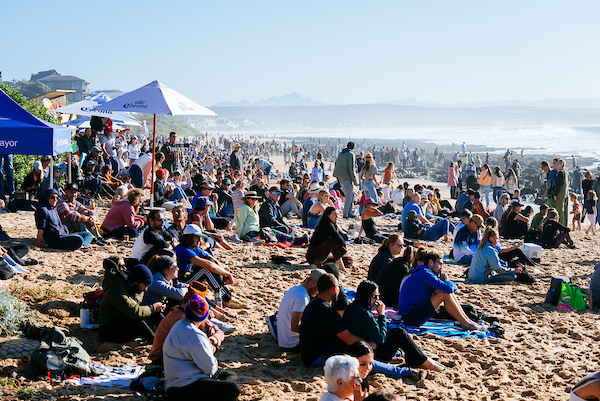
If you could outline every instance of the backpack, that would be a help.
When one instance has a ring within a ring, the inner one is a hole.
[[[259,236],[263,239],[268,243],[274,243],[278,242],[278,241],[277,237],[272,229],[268,227],[264,227],[260,229]]]
[[[548,303],[555,306],[559,304],[562,288],[562,284],[565,283],[569,284],[571,282],[570,278],[558,276],[551,279],[550,287],[547,293],[544,303]]]

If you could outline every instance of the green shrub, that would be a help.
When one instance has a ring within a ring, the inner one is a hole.
[[[15,297],[3,290],[0,290],[0,335],[5,336],[10,336],[20,334],[20,327],[35,316],[26,304],[20,301]]]

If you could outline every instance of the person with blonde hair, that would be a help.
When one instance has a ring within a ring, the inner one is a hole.
[[[376,176],[377,174],[377,168],[374,161],[371,153],[367,153],[365,157],[365,163],[360,173],[360,178],[362,182],[362,187],[365,197],[373,199],[375,203],[379,203],[379,199],[377,195],[377,188],[378,184]]]
[[[522,273],[522,268],[518,267],[514,270],[508,267],[508,263],[501,259],[497,249],[499,236],[495,228],[487,227],[484,233],[483,238],[472,259],[468,272],[468,277],[472,282],[480,284],[497,283],[502,282],[513,281],[517,278],[517,274]]]

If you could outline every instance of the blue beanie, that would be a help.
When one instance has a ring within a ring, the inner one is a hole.
[[[207,319],[209,314],[210,307],[208,303],[204,298],[200,297],[196,294],[195,293],[191,299],[188,302],[184,310],[185,315],[187,319],[193,322],[201,322]]]
[[[152,274],[148,267],[142,264],[138,264],[131,269],[129,276],[129,282],[132,283],[136,282],[139,283],[144,283],[149,285],[153,282]]]

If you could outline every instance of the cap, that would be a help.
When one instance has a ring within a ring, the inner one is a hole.
[[[223,181],[223,185],[231,185],[232,183],[231,179],[227,178],[226,177]]]
[[[477,225],[478,226],[482,226],[484,221],[482,216],[478,214],[474,214],[471,218],[471,220],[475,222]]]
[[[189,224],[187,225],[186,225],[183,231],[183,234],[186,235],[196,235],[203,236],[202,229],[201,231],[200,227],[194,224]]]
[[[373,199],[369,197],[370,198],[365,198],[362,202],[363,205],[367,205],[376,203]]]
[[[211,182],[202,182],[204,183],[200,184],[200,189],[210,189],[214,190],[215,188],[214,184]]]
[[[424,189],[422,192],[422,194],[426,196],[431,195],[433,195],[433,191],[432,191],[428,189]]]
[[[326,271],[322,269],[317,268],[312,270],[310,275],[309,278],[311,280],[317,281],[322,275],[326,274]]]
[[[412,219],[416,218],[417,214],[416,211],[412,210],[411,210],[409,211],[408,211],[406,216],[408,219]]]
[[[152,275],[148,267],[142,264],[138,264],[131,269],[129,276],[129,282],[132,283],[136,282],[140,283],[151,284],[153,280]]]
[[[280,188],[276,186],[273,186],[269,188],[269,192],[274,193],[276,193],[281,194],[282,192]]]
[[[518,201],[520,200],[515,199],[511,201],[510,205],[513,206],[522,206],[520,207],[525,206]]]
[[[240,147],[242,146],[238,143],[237,142],[234,146],[234,148],[239,147]]]
[[[165,169],[158,169],[156,172],[157,179],[158,178],[162,178],[167,174],[167,170]]]
[[[79,189],[78,185],[75,183],[67,183],[65,187],[65,191],[71,190],[75,190],[78,191]]]
[[[33,166],[33,169],[37,171],[43,170],[43,169],[41,161],[36,161]]]
[[[194,207],[196,209],[204,208],[206,206],[210,206],[214,204],[210,198],[205,196],[201,196],[196,199]]]
[[[100,148],[96,147],[98,146],[94,146],[91,148],[91,152],[95,151],[97,152],[101,152]]]
[[[196,294],[195,293],[191,299],[188,302],[184,310],[185,316],[188,320],[195,322],[201,322],[207,319],[209,314],[210,307],[208,303],[204,297],[200,297]]]

